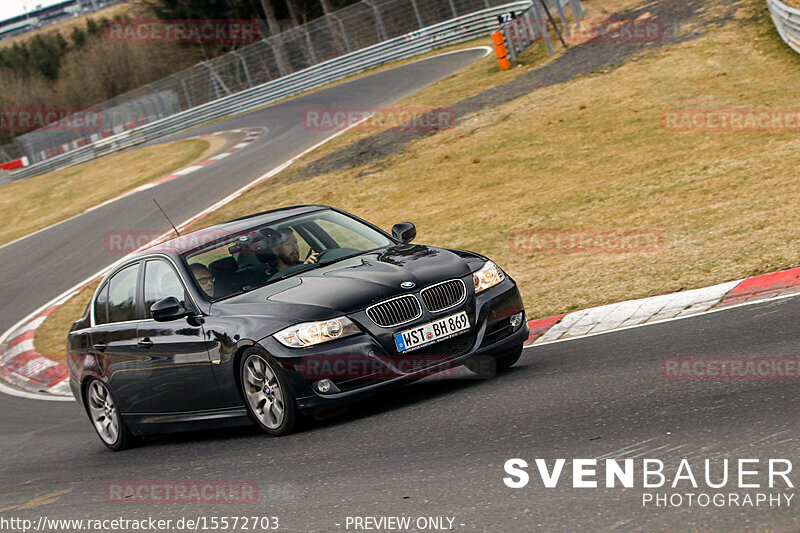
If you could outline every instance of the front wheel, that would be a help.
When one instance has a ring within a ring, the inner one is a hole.
[[[521,343],[519,346],[500,353],[495,356],[497,370],[500,371],[506,370],[514,365],[520,358],[523,350],[523,346]]]
[[[94,379],[87,384],[87,392],[86,405],[88,414],[99,437],[106,446],[113,451],[119,451],[127,448],[134,444],[134,438],[117,409],[110,392],[102,381]]]
[[[280,436],[292,433],[298,428],[301,416],[297,408],[295,399],[286,379],[277,365],[261,351],[256,349],[250,349],[244,353],[241,360],[240,371],[240,384],[250,418],[266,433],[273,436]]]

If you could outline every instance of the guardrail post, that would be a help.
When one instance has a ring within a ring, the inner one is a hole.
[[[309,34],[308,30],[302,25],[297,27],[303,31],[305,36],[308,49],[312,60],[312,64],[316,64],[318,61],[315,52],[314,47]]]
[[[345,28],[340,18],[333,13],[327,15],[337,22],[338,27],[339,25],[340,32],[344,42],[346,49],[348,53],[352,50],[347,36]]]
[[[184,78],[176,74],[173,74],[169,77],[173,77],[179,80],[182,87],[187,104],[187,108],[193,107],[192,102],[189,91]]]
[[[373,11],[375,15],[376,21],[379,31],[382,40],[388,40],[387,36],[382,20],[379,9],[373,3],[368,0],[362,0],[364,4],[370,7]]]
[[[454,2],[454,0],[449,0],[450,7],[453,15],[453,17],[457,17],[458,15]]]
[[[214,87],[215,91],[217,95],[217,99],[221,97],[220,94],[219,87],[222,87],[223,89],[228,95],[232,94],[231,92],[217,74],[211,65],[204,61],[199,64],[205,67],[208,69],[211,83]]]
[[[536,0],[533,0],[532,7],[535,13],[535,19],[538,31],[542,35],[549,55],[553,55],[554,52],[545,20],[539,4]]]
[[[411,2],[416,18],[418,22],[418,26],[420,29],[423,27],[423,23],[418,7],[416,0],[411,0]]]
[[[275,57],[279,72],[282,77],[286,75],[285,69],[283,63],[283,59],[277,46],[272,42],[270,38],[265,39],[265,41],[270,47],[272,49],[274,57]]]
[[[516,60],[517,54],[515,43],[514,43],[509,34],[508,25],[503,25],[501,32],[505,42],[509,44],[505,48],[511,60]]]
[[[566,44],[557,25],[544,1],[545,0],[540,0],[540,2],[558,37],[562,45],[566,48]]]
[[[564,35],[570,36],[570,31],[569,26],[564,7],[562,0],[556,0],[556,5],[564,30]]]
[[[234,53],[239,59],[247,81],[247,86],[248,88],[253,86],[251,78],[245,57],[237,50],[233,50]]]
[[[576,21],[577,26],[580,27],[580,22],[585,16],[585,12],[583,8],[580,0],[569,0],[570,6],[574,17]]]

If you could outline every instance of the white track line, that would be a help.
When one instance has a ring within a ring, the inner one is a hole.
[[[40,393],[35,393],[19,390],[6,385],[2,379],[0,379],[0,392],[7,395],[17,397],[28,399],[32,399],[48,401],[71,402],[75,400],[70,396],[59,396]]]
[[[68,218],[57,222],[11,241],[7,243],[0,245],[0,250],[60,225],[112,203],[144,190],[160,185],[162,183],[157,183],[151,182],[122,193],[120,195],[100,203]],[[215,132],[198,136],[185,138],[169,142],[177,142],[189,140],[208,135],[214,135],[237,131],[239,130],[224,130],[219,132]],[[267,128],[259,128],[263,130],[262,135],[267,133]],[[193,169],[205,168],[203,166],[199,166]],[[166,175],[178,174],[176,172]]]
[[[617,329],[609,330],[572,337],[559,339],[538,343],[534,342],[524,346],[525,349],[557,343],[572,341],[611,333],[675,321],[700,317],[712,313],[721,312],[746,306],[781,300],[788,298],[800,296],[800,292],[796,293],[770,297],[765,299],[749,301],[720,308],[710,310],[696,314],[674,317],[651,322],[646,322],[639,324],[621,327]]]

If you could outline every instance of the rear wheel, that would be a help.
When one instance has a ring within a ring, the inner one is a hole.
[[[111,450],[118,451],[128,448],[134,443],[134,438],[117,409],[110,392],[104,383],[94,378],[87,386],[87,396],[86,401],[87,411],[95,429],[102,442]]]
[[[520,344],[519,346],[501,353],[495,356],[497,370],[502,371],[512,367],[520,359],[524,345]]]
[[[282,436],[293,432],[298,429],[301,416],[297,408],[295,398],[282,372],[276,363],[268,356],[259,350],[250,348],[242,356],[240,367],[240,379],[241,387],[248,413],[253,421],[266,433],[275,436]]]

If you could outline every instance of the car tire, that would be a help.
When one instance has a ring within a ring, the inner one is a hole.
[[[273,359],[260,349],[250,348],[245,351],[240,360],[239,369],[239,378],[240,388],[249,417],[262,431],[272,436],[282,436],[295,432],[300,428],[302,416],[297,407],[296,399],[286,378],[280,367]]]
[[[521,343],[518,347],[502,352],[495,356],[497,371],[503,371],[508,369],[518,362],[521,356],[523,350],[523,346]]]
[[[116,403],[106,385],[98,379],[92,379],[86,384],[85,405],[87,413],[98,436],[106,447],[115,452],[126,449],[134,445],[136,440],[130,431],[123,417],[116,408]]]

